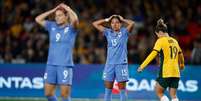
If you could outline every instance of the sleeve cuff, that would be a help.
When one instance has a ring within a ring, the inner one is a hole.
[[[155,51],[159,53],[159,51],[155,49],[152,50]]]

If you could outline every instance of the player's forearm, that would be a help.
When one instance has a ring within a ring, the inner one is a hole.
[[[105,23],[105,19],[99,19],[101,20],[94,21],[93,24],[94,26],[98,26],[104,24]]]
[[[158,54],[157,51],[152,51],[142,64],[140,66],[141,69],[144,69],[156,56]]]
[[[35,18],[35,21],[41,25],[45,25],[43,24],[45,20],[46,17],[47,19],[47,15],[48,16],[54,12],[54,9],[47,11],[39,15]]]
[[[69,7],[64,9],[68,10],[66,11],[68,12],[71,23],[72,23],[74,24],[78,22],[78,17],[76,13]]]
[[[128,25],[133,26],[134,26],[134,21],[127,19],[122,19],[122,21]]]
[[[135,22],[131,20],[127,19],[123,19],[122,21],[127,24],[127,28],[130,32],[134,26]]]
[[[184,61],[185,63],[183,53],[179,53],[179,65],[181,69],[184,69],[185,65],[184,64]]]
[[[106,22],[105,19],[102,19],[95,21],[92,23],[95,28],[102,32],[104,29],[103,23],[104,24]]]

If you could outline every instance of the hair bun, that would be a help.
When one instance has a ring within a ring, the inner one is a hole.
[[[158,25],[160,25],[164,24],[164,21],[161,17],[157,22]]]
[[[157,23],[158,26],[162,26],[167,27],[167,25],[165,24],[163,19],[161,17],[157,22]]]

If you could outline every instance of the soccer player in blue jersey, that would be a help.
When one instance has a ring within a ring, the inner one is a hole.
[[[75,12],[68,6],[62,3],[56,7],[55,8],[43,13],[36,17],[36,22],[40,25],[44,27],[49,33],[49,43],[50,41],[49,48],[48,58],[47,62],[46,71],[44,75],[45,83],[45,96],[47,97],[48,101],[57,101],[57,97],[55,95],[55,91],[56,85],[60,85],[62,101],[71,101],[70,97],[70,93],[72,82],[73,70],[72,72],[73,65],[74,67],[72,56],[72,50],[74,46],[75,38],[77,34],[76,27],[77,29],[78,22],[78,18]],[[55,21],[46,20],[47,17],[53,13],[55,17]]]
[[[115,78],[119,85],[118,86],[120,90],[120,101],[126,101],[127,97],[126,96],[126,92],[125,90],[126,86],[126,82],[127,82],[129,78],[128,69],[127,50],[127,44],[129,33],[131,32],[134,25],[134,21],[126,19],[119,15],[113,15],[109,17],[109,18],[97,20],[98,21],[93,22],[93,26],[101,32],[103,33],[107,40],[107,58],[106,63],[103,74],[103,77],[105,85],[105,92],[104,101],[111,101],[112,96],[111,96],[114,80],[115,80]],[[103,25],[106,23],[108,23],[109,21],[111,28],[107,28]],[[126,27],[121,26],[124,22],[126,25]]]

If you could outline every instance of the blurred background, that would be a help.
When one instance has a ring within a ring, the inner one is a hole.
[[[6,80],[10,76],[6,73],[26,65],[28,64],[45,64],[47,59],[49,41],[48,37],[48,33],[34,21],[35,17],[40,14],[55,7],[59,3],[63,2],[70,6],[78,15],[80,22],[78,30],[79,30],[74,50],[74,62],[77,64],[82,64],[85,68],[94,64],[104,64],[106,59],[106,51],[107,43],[105,37],[92,26],[92,22],[98,19],[109,17],[113,14],[117,14],[121,15],[125,18],[135,20],[135,27],[132,32],[134,35],[129,36],[128,47],[128,56],[129,64],[135,67],[142,62],[151,51],[156,40],[156,36],[154,33],[154,27],[158,18],[164,18],[165,22],[167,23],[169,32],[173,37],[177,39],[183,51],[185,58],[185,64],[197,71],[201,71],[201,1],[199,0],[0,0],[0,71],[0,76]],[[4,82],[0,80],[0,89],[3,89]],[[152,62],[153,65],[157,64],[157,59]],[[38,67],[46,68],[44,65]],[[200,79],[199,74],[195,75]],[[48,18],[52,20],[52,17]],[[4,68],[10,68],[7,70]]]
[[[136,33],[136,35],[130,36],[128,44],[128,51],[129,63],[141,63],[152,49],[155,41],[156,37],[154,33],[154,27],[158,18],[164,18],[166,23],[168,24],[169,32],[171,34],[178,39],[180,45],[183,50],[185,57],[185,62],[188,64],[201,64],[201,7],[200,0],[132,0],[134,1],[126,0],[112,0],[114,1],[106,0],[69,0],[63,1],[51,0],[53,1],[45,0],[1,0],[0,3],[1,7],[0,16],[0,25],[1,23],[0,32],[0,63],[46,63],[48,47],[48,35],[45,30],[35,23],[34,18],[38,15],[42,13],[55,7],[58,3],[64,2],[69,5],[72,9],[76,11],[80,19],[79,32],[74,50],[74,59],[75,63],[82,64],[105,64],[106,48],[106,41],[102,34],[99,33],[92,25],[92,21],[99,19],[108,17],[113,14],[119,14],[126,18],[134,20],[136,23],[134,30],[132,33]]]

